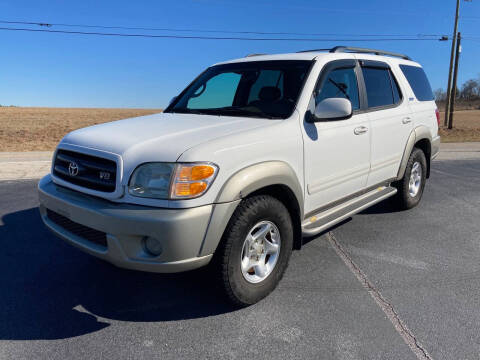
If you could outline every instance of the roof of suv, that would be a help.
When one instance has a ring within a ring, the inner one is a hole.
[[[331,57],[335,54],[337,58],[347,54],[360,55],[364,55],[370,58],[397,60],[398,62],[414,64],[420,66],[420,65],[413,61],[406,55],[380,50],[338,46],[331,49],[326,49],[310,50],[292,53],[274,54],[251,54],[244,57],[227,61],[221,62],[215,65],[222,64],[233,63],[237,62],[256,61],[290,60],[313,60],[322,57]]]

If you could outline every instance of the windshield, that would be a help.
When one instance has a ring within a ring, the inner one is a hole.
[[[188,88],[183,91],[165,111],[173,113],[186,113],[235,116],[245,116],[278,119],[289,117],[293,112],[305,79],[313,61],[295,61],[283,60],[281,61],[257,61],[225,64],[210,67],[193,82]]]

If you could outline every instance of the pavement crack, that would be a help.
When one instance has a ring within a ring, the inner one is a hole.
[[[388,318],[396,330],[414,353],[418,359],[425,360],[434,360],[420,343],[416,337],[399,316],[391,303],[385,299],[378,289],[372,283],[365,274],[353,260],[348,253],[337,240],[331,231],[327,233],[327,239],[337,254],[356,277],[362,285],[369,293]]]

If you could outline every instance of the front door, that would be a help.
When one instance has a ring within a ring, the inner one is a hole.
[[[370,167],[370,139],[368,114],[360,113],[360,100],[357,75],[360,70],[356,61],[352,60],[339,60],[328,63],[322,70],[309,106],[310,112],[321,101],[327,98],[346,98],[351,101],[354,112],[352,117],[348,119],[317,122],[313,123],[304,122],[304,129],[305,208],[306,214],[359,191],[365,188]]]

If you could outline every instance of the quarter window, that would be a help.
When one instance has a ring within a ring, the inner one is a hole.
[[[363,67],[362,69],[367,95],[368,108],[370,108],[393,105],[399,102],[402,98],[400,90],[396,81],[393,75],[389,69],[385,68]]]
[[[407,79],[415,95],[419,101],[430,101],[434,100],[434,96],[429,82],[424,71],[421,67],[418,67],[406,65],[400,65],[400,68]]]
[[[354,68],[342,68],[333,70],[329,73],[325,81],[324,81],[321,89],[317,94],[315,99],[317,104],[323,100],[329,98],[345,98],[351,101],[352,105],[352,109],[359,109],[359,97],[357,80]]]

